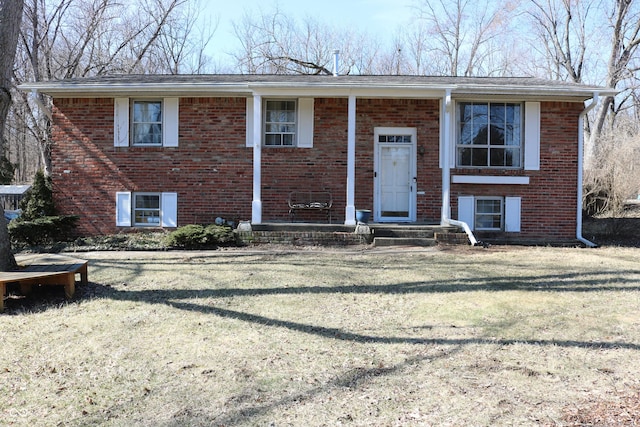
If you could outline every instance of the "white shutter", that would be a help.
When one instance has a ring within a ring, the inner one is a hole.
[[[164,98],[163,103],[163,147],[178,147],[179,131],[179,98]]]
[[[129,117],[130,111],[129,102],[129,98],[114,98],[114,147],[125,147],[129,146]]]
[[[129,227],[131,226],[131,192],[116,192],[116,226]]]
[[[161,225],[164,227],[177,227],[177,193],[162,193],[161,208]]]
[[[313,148],[314,116],[314,98],[299,98],[298,103],[298,133],[297,146],[301,148]]]
[[[524,159],[524,170],[540,170],[540,112],[541,114],[540,102],[525,102],[525,114]]]
[[[458,196],[458,220],[466,223],[472,231],[474,229],[475,205],[474,196]]]
[[[505,232],[521,232],[521,197],[505,197]]]
[[[246,100],[246,147],[253,147],[253,143],[254,137],[253,133],[254,131],[254,101],[253,97],[247,97]]]

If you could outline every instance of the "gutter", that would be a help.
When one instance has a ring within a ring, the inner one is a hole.
[[[443,135],[442,148],[442,198],[441,225],[451,225],[461,227],[467,235],[472,246],[486,245],[476,239],[469,225],[462,221],[450,219],[450,190],[451,182],[450,159],[450,149],[451,111],[451,88],[445,89],[445,96],[443,100],[443,114],[444,116],[442,134]]]
[[[584,150],[584,119],[590,110],[596,107],[599,101],[599,92],[594,92],[591,103],[585,107],[579,116],[578,123],[578,169],[577,192],[577,215],[576,236],[577,240],[591,248],[595,248],[599,245],[588,240],[582,236],[583,216],[583,200]]]

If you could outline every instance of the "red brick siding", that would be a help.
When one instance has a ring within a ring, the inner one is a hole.
[[[334,197],[333,218],[344,223],[346,200],[348,103],[346,99],[322,98],[314,100],[314,145],[312,149],[290,148],[263,148],[262,153],[263,186],[262,190],[263,210],[263,221],[288,219],[288,209],[284,202],[288,193],[292,191],[330,191]],[[374,175],[374,127],[418,127],[417,144],[425,147],[425,156],[418,156],[418,188],[427,194],[418,198],[418,218],[422,220],[438,218],[441,200],[441,174],[438,167],[439,125],[439,104],[437,100],[400,100],[358,99],[356,107],[356,181],[355,204],[358,209],[373,209]],[[303,210],[295,216],[299,219],[313,221],[326,221],[326,213]]]
[[[251,217],[253,150],[245,146],[245,98],[181,98],[180,103],[180,145],[176,148],[113,147],[113,99],[55,99],[52,162],[56,203],[62,213],[82,215],[77,233],[86,235],[112,233],[121,230],[115,226],[115,195],[117,191],[178,192],[178,224],[209,223],[218,215],[247,219]],[[522,238],[567,239],[575,235],[577,160],[577,119],[582,107],[580,103],[546,102],[541,105],[541,171],[506,171],[467,169],[453,169],[452,174],[478,174],[530,176],[531,185],[452,185],[451,200],[454,218],[457,211],[457,196],[465,195],[522,196]],[[319,98],[315,100],[314,148],[262,148],[262,181],[263,221],[288,220],[287,194],[291,191],[331,191],[334,199],[333,219],[343,223],[346,202],[347,148],[347,99]],[[441,201],[441,171],[439,167],[439,100],[357,99],[356,156],[356,207],[373,209],[374,155],[374,127],[417,127],[417,145],[424,148],[424,155],[418,155],[418,190],[426,192],[418,197],[418,221],[439,221]],[[301,212],[298,219],[323,222],[327,219],[323,212]]]
[[[523,170],[507,171],[480,169],[454,169],[451,174],[481,175],[530,176],[530,185],[485,185],[453,184],[451,193],[452,215],[457,217],[457,197],[463,195],[486,196],[522,196],[521,217],[521,232],[517,237],[528,239],[557,240],[572,240],[576,235],[577,185],[578,117],[583,108],[583,103],[561,102],[542,102],[541,106],[540,171]]]
[[[81,215],[78,233],[85,235],[112,233],[119,230],[115,225],[115,195],[117,191],[178,192],[178,224],[212,222],[216,215],[232,215],[247,219],[251,217],[252,181],[252,150],[245,147],[245,98],[182,98],[180,102],[180,147],[173,148],[114,147],[114,99],[55,99],[52,159],[53,168],[52,173],[56,205],[62,213]]]

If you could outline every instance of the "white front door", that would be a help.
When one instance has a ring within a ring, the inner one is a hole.
[[[375,157],[374,161],[375,175],[374,194],[374,222],[405,222],[416,221],[416,128],[375,128],[374,132],[375,142]]]

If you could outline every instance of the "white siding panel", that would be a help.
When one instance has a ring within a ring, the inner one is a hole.
[[[130,111],[129,102],[129,98],[114,98],[114,147],[125,147],[129,146],[129,117]]]
[[[525,102],[525,129],[524,152],[524,170],[540,170],[540,112],[541,114],[540,102]]]
[[[166,147],[178,147],[179,141],[179,98],[164,98],[163,103],[163,146]]]
[[[474,196],[458,196],[458,220],[464,222],[468,224],[471,230],[475,229],[474,228],[475,206]]]
[[[521,197],[506,197],[505,200],[505,224],[504,224],[506,232],[521,232]]]
[[[116,226],[129,227],[131,226],[131,192],[116,192]]]
[[[177,193],[162,193],[161,208],[161,225],[164,227],[177,227]]]
[[[314,116],[314,98],[300,98],[298,101],[298,121],[299,119],[298,128],[298,137],[297,146],[301,148],[313,148]]]

